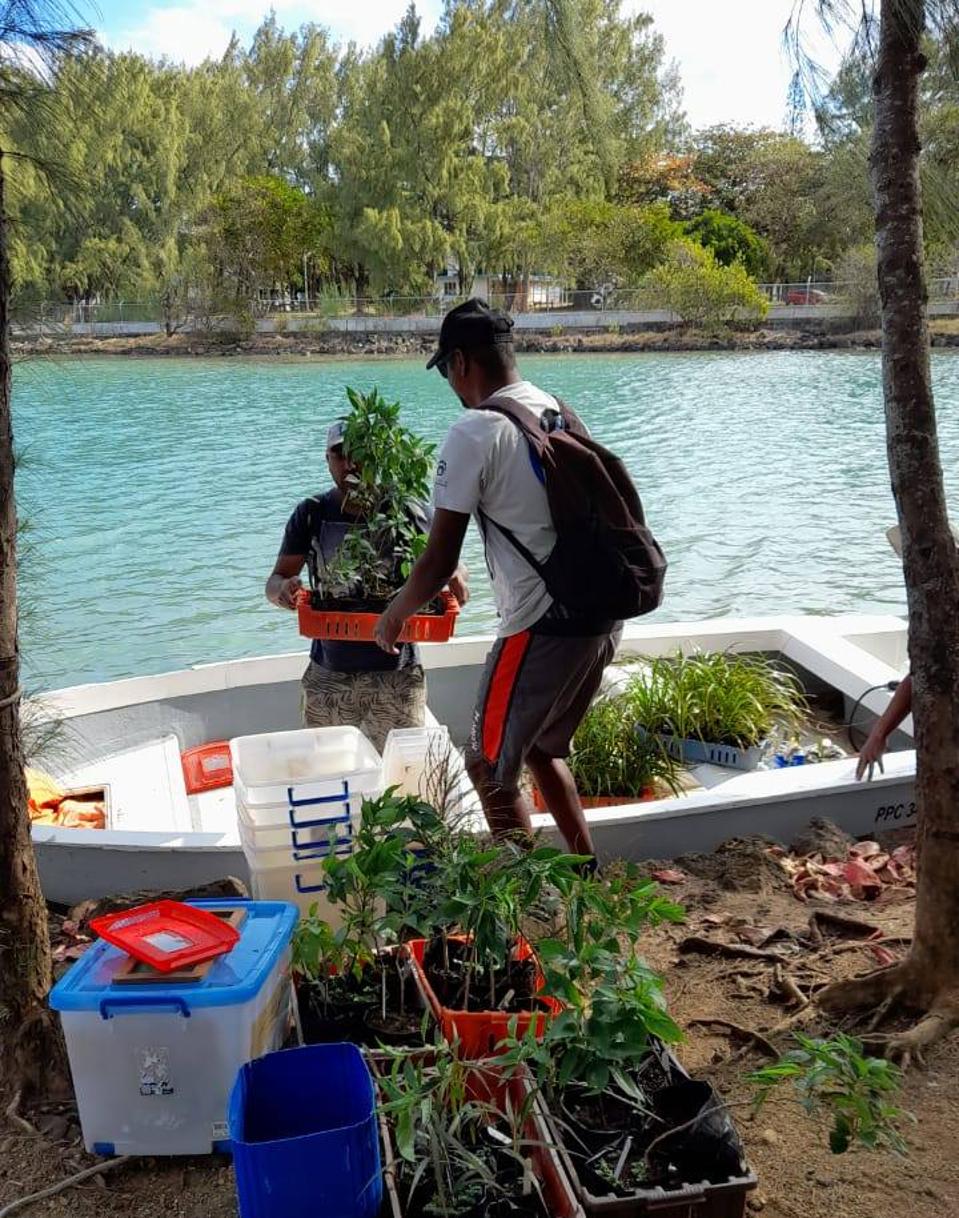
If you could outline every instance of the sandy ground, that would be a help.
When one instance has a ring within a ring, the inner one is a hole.
[[[909,1155],[852,1150],[838,1157],[829,1151],[826,1126],[811,1120],[794,1103],[775,1100],[754,1116],[744,1074],[768,1060],[755,1048],[735,1063],[728,1060],[743,1042],[721,1027],[690,1026],[694,1020],[719,1019],[760,1032],[776,1027],[789,1010],[774,981],[775,962],[756,959],[738,960],[679,950],[689,935],[733,944],[779,930],[803,935],[812,913],[817,907],[868,921],[891,937],[910,934],[914,903],[908,892],[895,891],[879,902],[823,906],[799,902],[778,870],[748,851],[698,869],[701,875],[670,886],[670,895],[687,907],[687,923],[653,930],[638,947],[665,976],[671,1011],[687,1034],[679,1054],[692,1073],[711,1079],[731,1104],[759,1187],[750,1197],[750,1210],[775,1218],[948,1218],[959,1215],[959,1036],[937,1047],[929,1054],[926,1069],[913,1068],[904,1079],[900,1105],[916,1119],[902,1124]],[[209,1158],[183,1161],[138,1160],[22,1212],[59,1218],[161,1218],[233,1218],[237,1211],[229,1159]],[[92,1162],[82,1151],[74,1113],[64,1107],[33,1116],[45,1133],[31,1134],[0,1119],[0,1206],[42,1188]],[[786,934],[769,946],[788,960],[787,971],[807,994],[833,978],[867,970],[876,963],[868,947],[834,952],[835,943],[808,949]],[[777,1036],[777,1044],[788,1047],[787,1033]]]

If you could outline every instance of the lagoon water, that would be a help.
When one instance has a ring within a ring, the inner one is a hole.
[[[21,638],[29,685],[44,688],[168,670],[208,661],[307,648],[291,617],[267,604],[262,593],[287,516],[299,499],[328,485],[323,450],[326,424],[345,410],[344,386],[378,387],[403,403],[406,424],[438,441],[462,408],[443,382],[417,362],[94,359],[31,360],[16,367],[14,417],[23,463],[17,486],[21,510],[29,519],[22,573],[25,607]],[[895,612],[905,609],[901,570],[883,535],[895,518],[886,463],[879,357],[871,352],[661,354],[530,357],[522,361],[526,375],[575,404],[598,438],[625,456],[670,562],[666,600],[656,620],[796,612]],[[959,356],[943,353],[934,358],[942,457],[950,500],[959,516]],[[460,619],[461,634],[491,630],[496,622],[477,535],[471,525],[468,553],[475,597]]]

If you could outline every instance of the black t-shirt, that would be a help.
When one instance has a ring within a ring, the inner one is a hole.
[[[348,529],[356,525],[356,519],[341,512],[339,491],[331,490],[300,502],[287,522],[281,546],[281,555],[305,555],[314,544],[322,560],[329,562],[345,538]],[[413,644],[400,644],[399,655],[389,655],[374,643],[316,639],[312,641],[311,660],[326,669],[339,672],[390,671],[420,663],[418,649]],[[411,507],[425,532],[429,529],[430,512],[419,504]]]

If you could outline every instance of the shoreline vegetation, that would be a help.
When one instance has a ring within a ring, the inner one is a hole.
[[[14,358],[37,356],[218,357],[242,356],[320,358],[414,358],[430,354],[435,348],[435,334],[323,332],[319,333],[257,334],[251,338],[223,332],[215,334],[188,333],[106,337],[83,335],[13,341]],[[715,351],[765,351],[878,350],[882,344],[880,330],[856,330],[848,332],[797,329],[699,330],[682,327],[675,329],[516,334],[516,349],[519,354],[608,354]],[[959,348],[959,319],[930,322],[933,348]]]

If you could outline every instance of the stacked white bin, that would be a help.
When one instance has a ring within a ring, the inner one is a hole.
[[[397,794],[429,799],[433,794],[432,788],[443,780],[438,776],[443,769],[452,769],[455,774],[463,768],[459,756],[452,747],[448,730],[445,726],[438,725],[419,728],[392,729],[388,734],[383,753],[383,788],[397,788]]]
[[[324,905],[323,860],[331,854],[350,855],[363,799],[382,791],[381,758],[367,738],[355,727],[338,726],[237,737],[230,742],[240,837],[251,875],[253,895],[261,899],[292,901],[305,913],[314,904]]]

